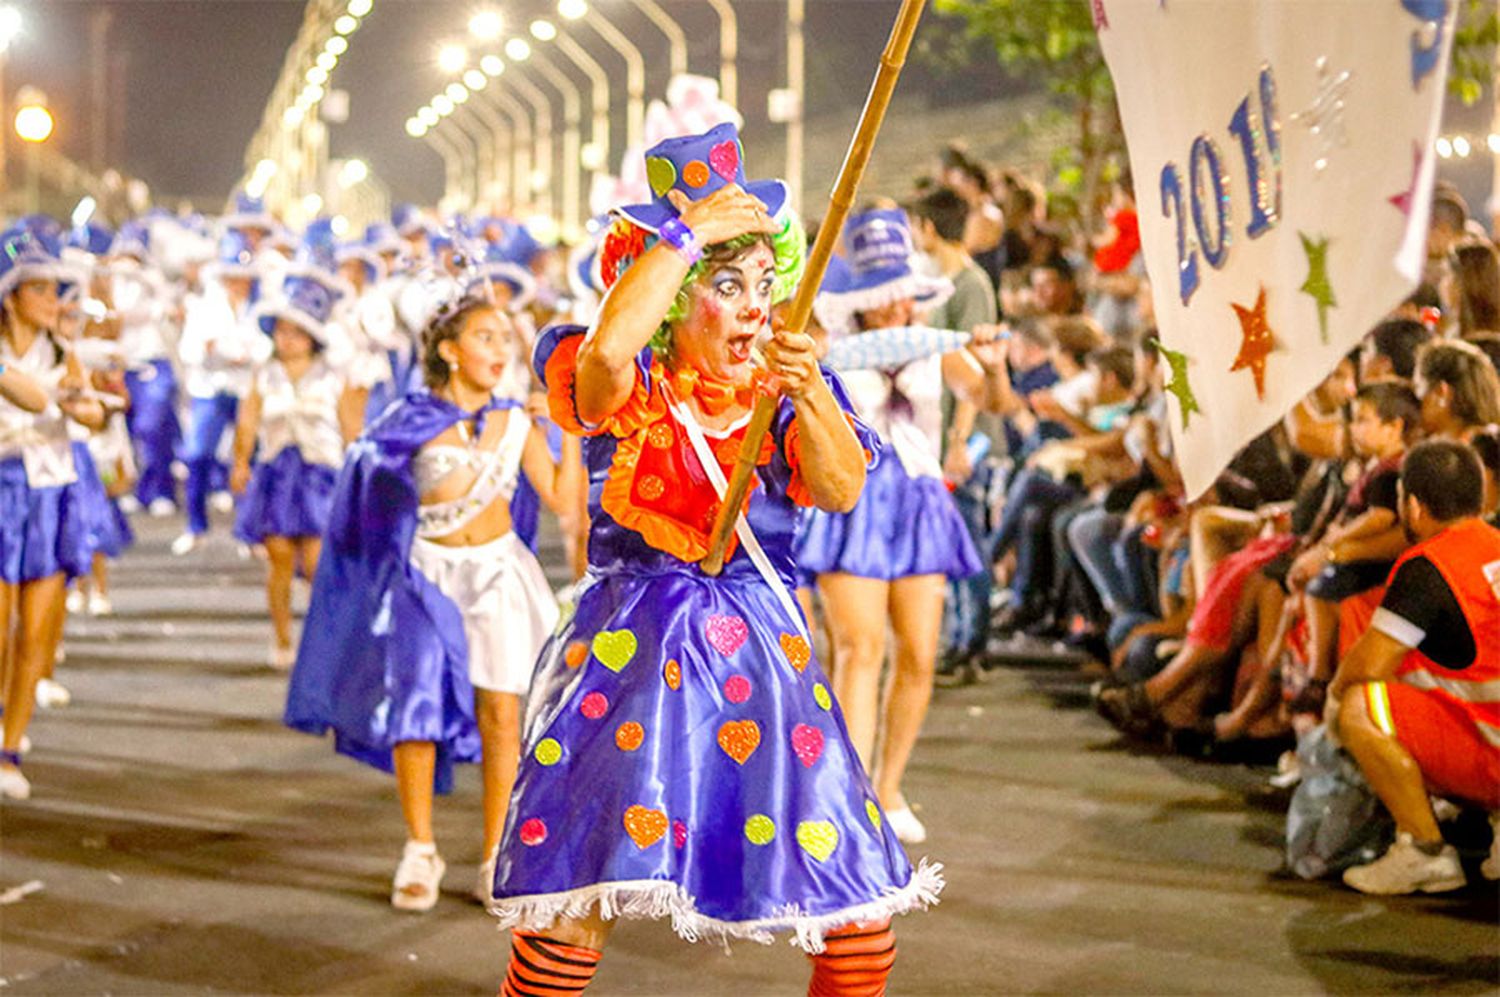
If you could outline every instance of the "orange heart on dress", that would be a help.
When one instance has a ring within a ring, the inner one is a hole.
[[[721,749],[739,764],[743,764],[759,746],[761,739],[760,729],[754,721],[744,720],[727,722],[720,727],[717,737],[717,742]]]
[[[668,817],[663,811],[639,805],[633,805],[626,810],[623,819],[626,832],[638,847],[644,850],[663,838],[668,828]]]
[[[799,635],[788,634],[782,633],[779,638],[781,647],[790,664],[800,673],[804,671],[810,661],[810,648],[806,639]]]

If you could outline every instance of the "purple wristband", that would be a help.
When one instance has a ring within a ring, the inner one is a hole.
[[[702,257],[702,248],[694,231],[678,218],[670,218],[659,226],[658,235],[662,241],[672,248],[689,266],[695,265]]]

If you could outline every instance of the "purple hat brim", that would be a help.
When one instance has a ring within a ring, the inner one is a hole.
[[[679,213],[668,204],[654,201],[648,203],[620,206],[613,209],[614,213],[654,234],[669,220],[679,218]],[[778,179],[751,181],[745,185],[745,191],[760,200],[773,218],[779,216],[788,201],[788,191],[784,182]]]

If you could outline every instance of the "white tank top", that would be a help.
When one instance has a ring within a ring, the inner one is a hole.
[[[0,362],[26,374],[39,383],[51,400],[41,414],[28,412],[0,397],[0,460],[18,457],[23,461],[29,487],[40,488],[72,484],[76,479],[67,418],[56,403],[60,382],[67,372],[66,362],[60,359],[53,341],[47,335],[38,335],[22,358],[15,356],[8,339],[0,338]]]
[[[259,433],[261,460],[269,462],[287,447],[296,446],[307,463],[336,467],[342,464],[344,443],[338,417],[339,402],[344,390],[344,380],[321,358],[316,358],[297,383],[292,382],[281,362],[273,360],[259,371],[254,382],[262,403]]]
[[[908,474],[914,477],[941,477],[942,386],[942,355],[933,355],[907,364],[893,373],[868,370],[851,370],[841,374],[859,416],[891,444]]]

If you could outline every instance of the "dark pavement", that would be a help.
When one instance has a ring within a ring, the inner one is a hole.
[[[142,542],[116,569],[115,616],[70,621],[67,658],[57,676],[74,693],[71,707],[38,712],[28,766],[33,799],[0,806],[0,989],[15,994],[188,994],[192,993],[493,994],[500,981],[508,940],[467,897],[479,856],[477,772],[463,771],[457,792],[437,805],[438,846],[449,862],[446,895],[427,916],[395,913],[386,898],[404,837],[392,780],[335,755],[328,744],[284,729],[279,721],[286,678],[264,667],[268,638],[257,563],[238,560],[227,538],[182,559],[166,553],[177,522],[137,520]],[[1449,896],[1383,899],[1278,877],[1284,798],[1263,791],[1265,771],[1193,763],[1129,750],[1087,708],[1085,683],[1064,666],[1035,662],[993,672],[982,685],[938,692],[907,788],[931,834],[921,853],[945,864],[949,885],[938,908],[899,919],[893,994],[1090,993],[1493,993],[1500,989],[1496,885],[1483,883]],[[679,942],[664,923],[629,923],[616,933],[591,994],[791,994],[804,992],[806,960],[788,945],[737,944],[731,951]]]

